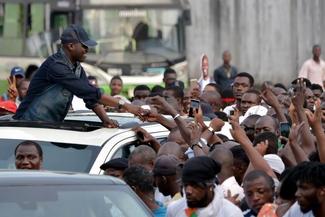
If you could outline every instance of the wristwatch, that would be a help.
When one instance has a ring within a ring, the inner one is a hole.
[[[195,145],[196,146],[197,146],[202,149],[203,147],[201,143],[199,141],[198,143],[192,144],[191,147],[192,150],[195,150],[193,149]]]
[[[119,99],[118,104],[118,108],[119,110],[123,108],[122,107],[125,105],[125,101],[121,99]]]
[[[215,130],[210,126],[209,125],[208,130],[214,134]]]

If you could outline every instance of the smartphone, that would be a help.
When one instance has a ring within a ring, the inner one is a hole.
[[[142,141],[144,140],[144,134],[140,131],[139,130],[136,134],[138,139]]]
[[[198,100],[192,99],[190,103],[189,116],[190,117],[194,117],[194,111],[197,112],[198,112],[198,110],[200,106],[200,101]]]
[[[290,130],[290,126],[288,122],[281,122],[280,125],[280,135],[287,138],[289,137]]]
[[[233,110],[230,111],[230,116],[233,116],[235,111]]]

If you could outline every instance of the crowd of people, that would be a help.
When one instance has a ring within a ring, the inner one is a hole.
[[[34,74],[30,82],[19,67],[14,68],[10,74],[8,91],[0,104],[0,108],[4,110],[4,102],[18,107],[17,111],[7,109],[3,114],[14,113],[13,119],[24,120],[62,121],[69,110],[73,108],[73,95],[83,99],[87,109],[91,109],[100,117],[105,127],[115,127],[119,125],[107,117],[106,111],[131,112],[144,121],[157,122],[170,130],[166,143],[162,144],[140,126],[133,128],[140,140],[140,145],[133,150],[127,159],[121,158],[111,160],[100,166],[105,175],[114,176],[124,180],[153,212],[154,216],[181,217],[222,217],[226,216],[265,217],[321,217],[325,216],[325,93],[323,89],[325,70],[324,62],[320,59],[321,49],[318,45],[313,47],[313,57],[304,64],[296,79],[288,86],[281,83],[264,82],[262,86],[255,85],[254,77],[249,72],[238,72],[236,67],[231,65],[231,55],[229,51],[223,52],[223,65],[215,69],[213,79],[209,74],[209,64],[207,55],[203,55],[200,61],[202,76],[186,87],[182,81],[177,80],[177,74],[171,67],[165,70],[163,81],[164,85],[151,88],[145,85],[139,85],[134,90],[133,98],[129,99],[121,95],[123,80],[118,76],[113,77],[110,83],[111,95],[106,95],[99,89],[95,77],[87,77],[79,62],[83,61],[89,47],[96,44],[80,26],[74,26],[66,29],[61,36],[62,48],[58,53],[48,58]],[[43,159],[41,148],[33,141],[25,141],[17,146],[15,152],[17,169],[41,169]],[[54,101],[45,100],[51,96],[56,96]]]

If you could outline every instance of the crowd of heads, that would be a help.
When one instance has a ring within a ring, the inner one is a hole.
[[[231,54],[226,50],[223,54],[223,65],[219,69],[217,77],[224,71],[226,79],[232,81],[229,85],[225,82],[219,85],[217,80],[206,83],[209,68],[207,55],[202,55],[201,62],[202,79],[190,83],[187,88],[182,81],[178,80],[176,70],[167,67],[163,75],[163,85],[157,85],[151,88],[146,85],[138,85],[133,90],[133,97],[129,99],[131,103],[141,106],[146,105],[148,113],[142,117],[144,121],[158,122],[170,130],[166,143],[160,143],[149,135],[150,140],[137,146],[126,158],[111,159],[100,167],[105,175],[110,175],[124,180],[152,211],[157,210],[161,205],[158,201],[168,204],[169,210],[174,209],[173,203],[183,199],[187,208],[203,210],[216,200],[217,195],[222,196],[218,199],[227,201],[237,208],[242,210],[245,216],[256,216],[264,211],[266,205],[274,205],[276,212],[284,214],[297,204],[301,213],[313,212],[315,216],[325,215],[323,208],[325,199],[325,165],[324,133],[325,119],[323,112],[325,108],[325,99],[322,86],[311,82],[306,78],[294,79],[290,85],[265,81],[261,86],[256,85],[253,76],[247,72],[232,73]],[[39,145],[31,141],[19,143],[15,151],[17,169],[41,169],[44,155]],[[123,82],[120,76],[113,76],[110,82],[110,94],[115,97],[122,97]],[[19,97],[23,97],[28,85],[24,83],[24,74],[16,85],[18,89]],[[313,46],[313,58],[320,58],[320,46]],[[95,77],[87,77],[92,85],[99,86]],[[161,193],[165,199],[157,198],[156,192]],[[169,119],[162,115],[169,115],[173,117]]]

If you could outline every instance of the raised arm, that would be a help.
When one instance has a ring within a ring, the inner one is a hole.
[[[272,91],[270,86],[265,83],[262,88],[263,89],[262,92],[261,96],[265,102],[275,110],[277,117],[280,123],[281,122],[287,122],[287,120],[285,116],[283,111],[282,110],[281,106],[277,98],[273,92]]]
[[[289,136],[289,140],[287,145],[289,145],[295,158],[297,164],[298,163],[305,161],[309,161],[308,157],[304,151],[301,147],[299,142],[299,136],[301,133],[302,128],[304,124],[305,123],[302,123],[297,126],[295,125],[294,124],[291,128]]]
[[[238,122],[232,121],[231,120],[232,129],[230,129],[230,131],[233,137],[237,142],[241,144],[247,155],[250,160],[250,163],[254,169],[262,170],[264,171],[270,176],[274,178],[277,178],[271,167],[270,167],[266,161],[262,156],[253,146],[253,145],[245,133],[245,132],[240,126]]]
[[[297,86],[295,95],[292,98],[292,102],[295,108],[297,115],[299,123],[305,122],[301,130],[301,137],[302,141],[301,146],[305,153],[308,155],[315,151],[314,138],[312,134],[309,129],[309,126],[306,114],[303,106],[305,101],[304,90],[305,92],[305,84],[303,84],[301,80],[298,80],[298,86]]]
[[[308,113],[306,114],[310,125],[312,129],[315,136],[316,136],[318,153],[320,158],[321,163],[325,163],[325,134],[323,130],[321,122],[322,118],[322,113],[320,104],[320,100],[318,100],[315,102],[315,106],[316,108],[314,114],[310,113]]]

